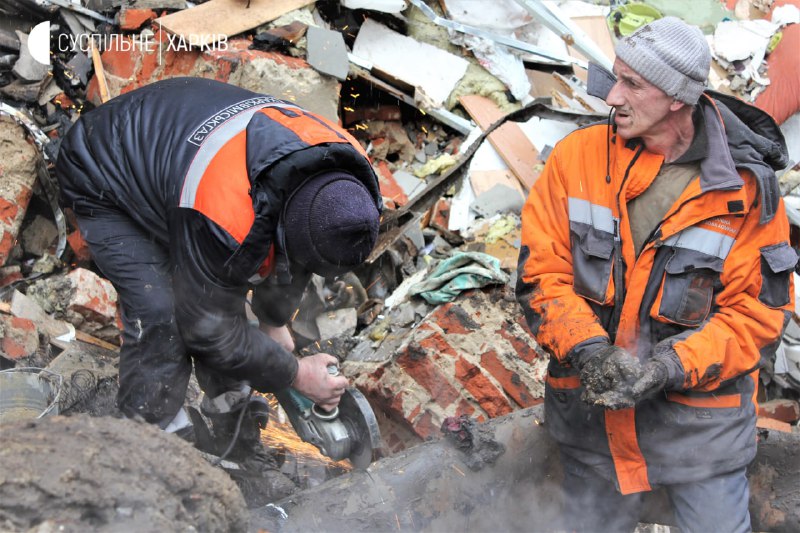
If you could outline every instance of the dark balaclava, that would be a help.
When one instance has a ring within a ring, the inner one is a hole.
[[[286,250],[289,260],[303,265],[307,270],[323,276],[337,275],[348,271],[364,262],[377,242],[380,215],[372,196],[366,187],[350,173],[336,170],[315,175],[300,186],[289,199],[285,209],[284,230]]]

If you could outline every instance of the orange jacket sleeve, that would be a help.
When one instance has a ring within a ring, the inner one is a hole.
[[[521,246],[518,269],[517,298],[523,309],[529,328],[539,345],[561,361],[565,360],[570,351],[581,342],[597,337],[608,338],[607,334],[586,300],[576,294],[573,288],[572,256],[570,249],[570,238],[567,183],[559,167],[559,157],[565,150],[565,142],[561,141],[551,153],[544,170],[532,189],[522,210],[522,225]]]

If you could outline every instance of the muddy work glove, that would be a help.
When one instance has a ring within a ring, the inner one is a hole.
[[[632,386],[641,376],[641,367],[637,359],[622,348],[605,343],[599,343],[595,346],[586,346],[579,357],[575,357],[573,363],[580,372],[580,379],[585,389],[581,400],[591,405],[596,405],[611,409],[620,409],[634,407],[634,398],[632,392]]]
[[[653,350],[653,355],[647,361],[642,368],[642,374],[633,386],[633,397],[637,401],[650,397],[664,390],[669,382],[669,370],[670,366],[676,367],[680,365],[680,360],[672,347],[672,343],[668,341],[664,341],[657,344]]]

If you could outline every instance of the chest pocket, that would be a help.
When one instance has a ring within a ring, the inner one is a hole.
[[[650,313],[656,320],[692,327],[701,324],[708,316],[713,302],[715,290],[720,286],[719,278],[723,268],[723,259],[696,251],[683,248],[675,248],[673,254],[667,261],[661,287]]]
[[[614,292],[611,276],[615,243],[613,234],[584,224],[572,223],[571,228],[571,246],[573,261],[574,289],[577,294],[587,299],[600,304],[608,304],[613,300]]]
[[[759,294],[759,300],[766,305],[773,308],[783,307],[791,301],[790,284],[792,273],[798,261],[797,254],[786,242],[760,249],[761,261],[761,288]]]

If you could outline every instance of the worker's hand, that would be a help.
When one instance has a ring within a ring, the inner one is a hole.
[[[637,401],[651,396],[663,390],[667,384],[668,376],[667,366],[656,357],[647,361],[643,367],[643,371],[641,376],[632,387],[633,398]]]
[[[298,362],[298,371],[294,381],[292,387],[315,403],[324,410],[329,411],[336,407],[348,384],[348,380],[342,374],[332,375],[328,370],[329,365],[338,365],[338,359],[330,354],[319,353],[311,356],[300,358]]]
[[[612,409],[619,409],[632,407],[634,403],[631,388],[641,375],[641,366],[637,359],[622,348],[608,344],[600,344],[595,348],[587,351],[579,360],[575,361],[575,366],[580,370],[580,378],[585,390],[582,397],[583,401],[592,405],[598,405]]]
[[[295,345],[289,329],[286,325],[278,327],[262,324],[258,327],[282,347],[288,351],[293,352],[295,348]]]

